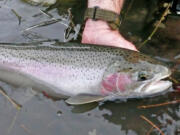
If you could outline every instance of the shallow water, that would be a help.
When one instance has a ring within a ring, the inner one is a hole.
[[[180,134],[180,104],[168,105],[161,107],[145,109],[138,109],[137,107],[141,105],[155,104],[180,99],[180,92],[172,92],[157,97],[142,99],[132,99],[125,102],[118,101],[108,102],[103,102],[79,106],[68,106],[63,100],[59,101],[53,101],[40,94],[30,97],[25,88],[15,88],[2,82],[1,81],[0,85],[8,94],[11,97],[23,105],[22,109],[18,111],[14,108],[4,96],[0,95],[0,134],[5,135],[62,135],[140,135],[144,135],[148,133],[152,126],[140,117],[142,114],[158,126],[167,135],[176,135]],[[78,13],[76,12],[82,13],[82,8],[86,3],[82,0],[78,0],[80,3],[76,10],[72,8],[72,14],[76,17],[75,24],[76,27],[69,31],[70,35],[65,38],[64,33],[68,36],[67,28],[69,28],[69,16],[67,12],[67,9],[78,4],[72,0],[63,1],[58,8],[53,8],[48,13],[57,19],[58,18],[63,19],[60,22],[42,27],[27,30],[29,27],[51,19],[51,17],[41,12],[40,10],[44,10],[48,7],[36,6],[32,6],[19,0],[0,0],[0,43],[23,43],[38,42],[42,41],[43,44],[50,44],[59,41],[73,41],[80,42],[80,35],[78,35],[79,25],[76,24],[82,22],[82,18],[77,17]],[[149,24],[154,18],[149,14],[158,8],[156,7],[157,1],[151,1],[139,0],[133,3],[125,18],[122,23],[120,30],[127,38],[137,44],[137,46],[149,35],[152,29],[152,25]],[[180,40],[174,37],[172,31],[165,28],[158,31],[152,39],[151,41],[141,48],[141,51],[167,63],[171,66],[175,65],[180,53]],[[177,66],[177,71],[172,75],[178,80],[180,80],[180,67]],[[19,24],[18,17],[12,12],[12,8],[22,18]],[[153,129],[150,135],[160,135],[157,130]],[[168,17],[167,21],[167,25],[172,23],[172,18]],[[127,5],[123,12],[127,12]],[[178,19],[174,21],[177,26]]]

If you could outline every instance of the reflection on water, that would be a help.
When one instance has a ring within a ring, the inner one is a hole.
[[[176,135],[180,134],[180,104],[169,105],[161,107],[145,109],[138,109],[137,106],[144,105],[153,104],[175,100],[180,98],[180,94],[178,92],[170,93],[154,98],[140,99],[133,99],[126,102],[117,101],[96,103],[87,105],[77,106],[69,106],[63,101],[53,101],[40,94],[36,95],[27,93],[27,90],[22,88],[17,88],[1,83],[1,87],[12,97],[18,102],[23,105],[22,109],[18,111],[14,108],[4,96],[0,95],[0,130],[2,135],[16,135],[58,135],[60,134],[71,135],[142,135],[147,134],[153,127],[139,117],[143,115],[157,125],[167,135]],[[72,7],[73,20],[76,27],[78,23],[82,25],[82,15],[85,8],[86,2],[82,0],[77,1],[73,0],[59,1],[50,8],[39,6],[32,6],[19,0],[0,0],[0,29],[1,33],[0,38],[0,42],[5,42],[18,43],[39,41],[48,40],[54,40],[64,41],[64,33],[69,27],[70,21],[68,9]],[[140,0],[131,3],[132,5],[121,26],[121,32],[128,38],[138,44],[146,38],[150,32],[152,27],[148,28],[153,19],[153,14],[157,9],[157,1],[151,1]],[[178,57],[180,52],[180,41],[176,38],[172,38],[175,33],[168,29],[162,29],[161,28],[149,43],[140,49],[144,52],[153,56],[157,56],[162,61],[166,60],[170,63],[176,64],[175,57]],[[61,18],[62,20],[53,24],[24,31],[29,27],[52,19],[53,18]],[[174,20],[168,18],[168,26],[172,26],[180,19]],[[175,72],[174,75],[178,81],[180,80],[180,76],[179,72]],[[152,129],[151,135],[159,134],[158,130]],[[18,18],[12,11],[12,8],[21,18],[20,24]],[[75,34],[74,29],[69,31],[72,38]],[[129,4],[125,6],[124,13],[128,8]],[[49,11],[45,13],[40,11]],[[172,36],[168,36],[170,32]],[[48,16],[49,13],[52,16]],[[166,34],[166,30],[169,32]],[[46,42],[47,45],[50,42]],[[180,69],[179,66],[177,71]]]

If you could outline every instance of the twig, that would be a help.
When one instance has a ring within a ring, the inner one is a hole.
[[[10,10],[15,14],[18,19],[19,23],[20,26],[21,22],[22,17],[13,9]]]
[[[20,127],[24,129],[27,133],[27,134],[32,135],[33,135],[31,131],[23,124],[21,124]]]
[[[146,135],[150,135],[154,127],[151,127],[149,131],[148,131]]]
[[[9,102],[18,110],[20,110],[22,106],[18,104],[12,99],[2,90],[0,88],[0,93],[5,97],[6,97]]]
[[[146,116],[141,115],[140,117],[143,119],[155,128],[159,131],[161,135],[165,135],[161,130],[160,128],[155,125],[155,124],[145,117]]]
[[[150,108],[163,106],[167,105],[180,103],[180,99],[178,100],[176,100],[162,103],[158,104],[146,105],[136,107],[139,109],[145,109]]]
[[[53,18],[53,16],[45,11],[44,11],[40,9],[40,12],[45,15],[51,18]]]
[[[35,135],[36,134],[32,133],[32,131],[23,124],[21,124],[20,127],[24,129],[27,134],[31,135]]]
[[[56,23],[62,19],[58,19],[56,20],[52,19],[52,20],[42,22],[38,24],[33,25],[25,29],[25,31],[28,31],[35,28],[40,27],[46,26],[52,24]]]
[[[152,37],[156,32],[159,27],[159,26],[163,20],[164,18],[169,12],[168,12],[171,5],[171,3],[169,3],[166,8],[166,9],[160,19],[152,32],[148,37],[138,48],[139,49],[150,40],[151,40]]]
[[[127,10],[123,18],[125,20],[127,16],[127,15],[129,12],[129,11],[131,8],[134,2],[134,0],[131,0],[129,6],[128,4]]]
[[[16,122],[17,118],[18,115],[20,111],[17,111],[16,114],[13,119],[8,129],[8,133],[9,135]]]
[[[180,82],[174,78],[170,76],[168,78],[173,82],[176,84],[178,84]]]
[[[45,40],[30,42],[23,42],[19,43],[7,42],[0,42],[0,46],[1,46],[8,45],[6,46],[12,45],[21,46],[24,45],[22,46],[28,45],[29,45],[29,46],[33,44],[33,45],[36,44],[34,45],[38,44],[36,45],[41,44],[45,42],[57,42],[57,40],[53,39],[45,39]]]

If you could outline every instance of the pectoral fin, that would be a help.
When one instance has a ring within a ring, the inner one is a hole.
[[[98,95],[84,94],[78,94],[80,95],[73,96],[67,99],[66,102],[67,103],[73,105],[79,105],[95,102],[101,101],[106,97]]]

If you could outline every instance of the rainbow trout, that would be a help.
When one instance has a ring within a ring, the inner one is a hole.
[[[171,71],[167,67],[146,55],[133,51],[125,49],[112,47],[89,45],[84,45],[76,43],[59,43],[59,45],[49,45],[51,46],[43,45],[0,45],[0,80],[21,87],[29,87],[40,92],[44,92],[50,96],[57,98],[69,98],[65,101],[70,104],[82,104],[109,99],[113,97],[120,98],[133,98],[149,96],[166,91],[172,84],[171,82],[161,80],[171,75]]]

